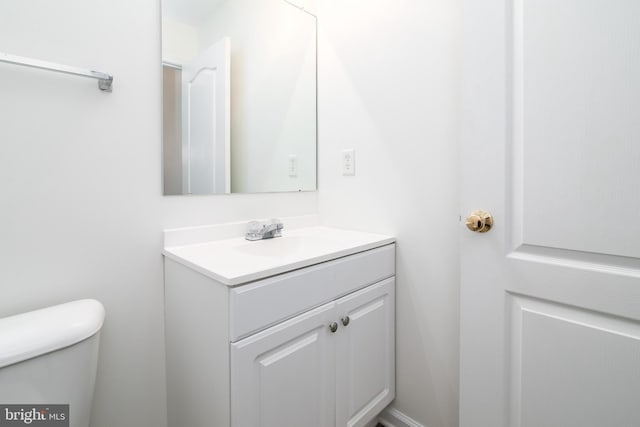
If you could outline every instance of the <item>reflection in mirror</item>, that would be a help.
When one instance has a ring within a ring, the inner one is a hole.
[[[163,0],[162,12],[163,102],[163,150],[164,194],[213,194],[258,192],[309,191],[316,189],[316,18],[308,12],[310,0]]]

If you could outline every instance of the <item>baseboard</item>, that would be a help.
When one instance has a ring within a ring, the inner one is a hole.
[[[394,408],[386,408],[378,417],[378,422],[386,427],[426,427],[406,415],[398,410]]]

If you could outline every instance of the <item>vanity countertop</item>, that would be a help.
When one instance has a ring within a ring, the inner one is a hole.
[[[318,226],[312,226],[290,230],[284,229],[282,237],[256,241],[247,241],[242,237],[218,240],[181,246],[165,247],[163,254],[170,259],[187,266],[225,285],[234,286],[320,263],[393,243],[396,239],[390,236]]]

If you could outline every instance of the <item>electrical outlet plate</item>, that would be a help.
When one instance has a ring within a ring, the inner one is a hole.
[[[347,149],[342,151],[342,172],[343,176],[355,176],[355,149]]]

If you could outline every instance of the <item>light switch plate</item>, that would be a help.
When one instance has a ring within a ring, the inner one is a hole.
[[[355,176],[355,149],[347,149],[342,151],[342,174],[345,176]]]
[[[298,160],[297,155],[289,155],[288,162],[288,173],[289,177],[297,177],[298,175]]]

